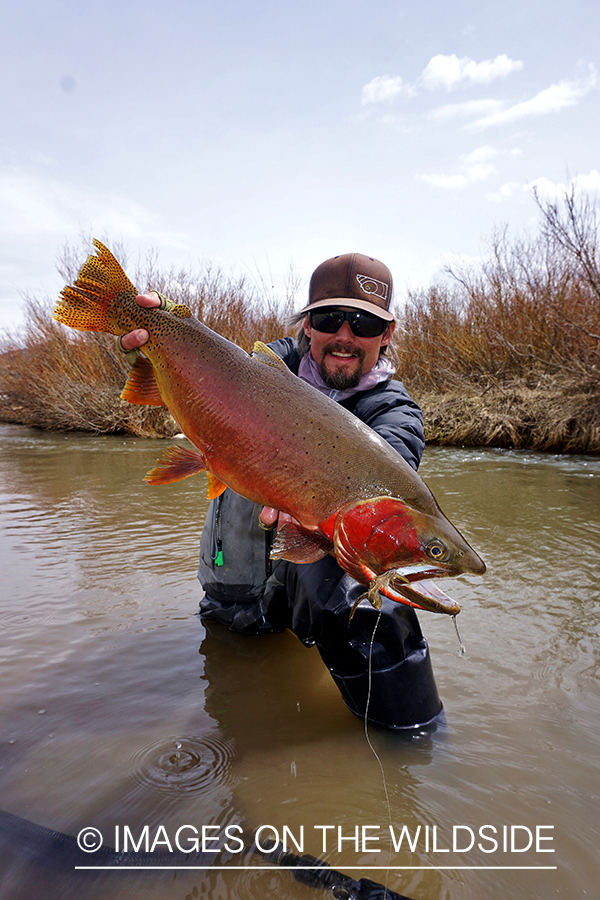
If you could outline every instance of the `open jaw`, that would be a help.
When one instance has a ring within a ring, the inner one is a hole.
[[[396,570],[391,570],[377,577],[371,583],[366,597],[373,603],[374,595],[380,592],[391,600],[431,612],[457,615],[460,611],[460,606],[449,596],[444,592],[429,578],[410,580],[403,574]]]

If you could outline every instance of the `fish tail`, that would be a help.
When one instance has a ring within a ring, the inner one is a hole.
[[[97,256],[90,255],[80,270],[77,278],[72,286],[67,286],[62,290],[53,314],[54,319],[70,327],[81,330],[115,333],[109,319],[109,311],[116,297],[125,293],[134,299],[138,292],[127,276],[114,256],[100,241],[94,238],[93,243],[97,250]]]

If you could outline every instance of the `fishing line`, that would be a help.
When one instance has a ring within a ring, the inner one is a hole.
[[[364,718],[364,726],[365,736],[367,743],[378,763],[381,775],[387,809],[390,832],[390,836],[392,833],[392,824],[391,807],[385,774],[382,762],[371,741],[368,731],[368,714],[371,694],[372,680],[372,660],[373,648],[376,631],[382,616],[382,610],[380,607],[375,623],[369,647],[368,670],[368,687],[366,704]],[[388,894],[388,884],[391,858],[387,866],[384,888],[384,900]]]
[[[457,622],[456,615],[453,615],[452,618],[457,637],[459,644],[458,656],[462,657],[466,655],[466,648],[462,641]]]

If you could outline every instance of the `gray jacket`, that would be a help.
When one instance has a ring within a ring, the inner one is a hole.
[[[243,620],[247,612],[249,620],[248,625],[253,627],[261,613],[260,609],[267,581],[273,574],[274,565],[269,557],[273,534],[258,527],[258,516],[262,508],[229,490],[211,503],[201,538],[198,578],[207,595],[202,604],[202,613],[214,614],[216,606],[236,604],[236,630],[243,630]],[[409,396],[400,381],[388,380],[365,392],[359,392],[340,403],[377,432],[396,449],[413,468],[417,469],[425,445],[422,414],[420,408]],[[285,337],[268,345],[285,361],[292,372],[297,373],[301,358],[294,339]]]

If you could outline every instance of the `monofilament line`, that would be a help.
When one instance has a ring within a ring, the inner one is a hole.
[[[391,807],[384,769],[381,760],[374,747],[370,739],[368,732],[368,714],[371,694],[372,680],[372,659],[373,647],[376,631],[382,615],[382,611],[380,607],[375,623],[369,647],[368,670],[368,688],[364,719],[364,730],[367,743],[376,759],[380,769],[387,809],[390,832],[392,835],[392,826]],[[386,871],[384,889],[384,900],[387,895],[390,868],[389,861]]]
[[[466,656],[466,648],[463,643],[460,634],[458,627],[456,615],[453,615],[452,618],[457,637],[459,644],[458,656]]]

